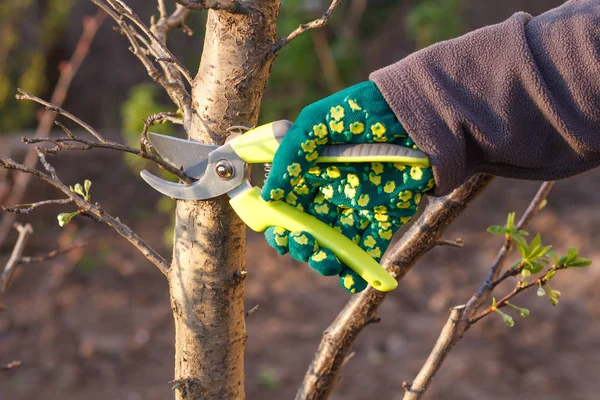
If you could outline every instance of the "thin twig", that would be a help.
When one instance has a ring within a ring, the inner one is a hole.
[[[342,364],[342,369],[356,354],[356,352],[351,352],[344,360]]]
[[[4,267],[0,280],[1,281],[0,288],[0,307],[2,309],[3,297],[13,277],[28,241],[33,233],[33,229],[31,224],[15,224],[14,228],[18,231],[19,235],[10,257]]]
[[[245,317],[247,318],[252,315],[256,313],[257,312],[259,308],[259,304],[257,304],[245,313]]]
[[[42,151],[36,148],[39,157],[41,162],[50,173],[50,175],[16,162],[9,158],[0,155],[0,167],[24,172],[32,175],[46,182],[62,192],[79,208],[79,213],[89,217],[98,222],[103,223],[111,227],[119,234],[131,243],[135,247],[166,276],[168,275],[169,264],[165,259],[118,218],[112,216],[104,211],[99,204],[93,204],[87,201],[75,193],[67,186],[55,176],[53,176],[53,168],[47,161]]]
[[[85,122],[76,116],[65,110],[52,102],[48,102],[38,97],[27,92],[20,88],[16,90],[20,93],[15,97],[19,100],[28,100],[33,101],[46,107],[46,109],[50,111],[61,115],[69,119],[82,127],[99,141],[104,143],[106,140],[101,134],[90,125]]]
[[[191,183],[194,181],[186,175],[183,171],[165,161],[156,154],[146,152],[142,149],[135,148],[105,139],[99,132],[78,117],[60,107],[58,107],[18,88],[20,94],[19,99],[31,100],[48,108],[61,115],[65,116],[83,128],[98,140],[98,143],[77,137],[66,127],[58,121],[54,123],[62,128],[68,136],[65,138],[55,138],[57,139],[35,137],[33,138],[22,138],[22,141],[28,144],[45,143],[53,143],[56,147],[53,149],[45,149],[45,153],[55,153],[61,150],[74,150],[85,151],[95,148],[99,148],[110,149],[130,153],[154,162],[160,167],[179,177],[184,183]],[[158,113],[150,116],[147,120],[152,124],[167,120],[176,122],[177,123],[181,121],[169,113]],[[82,146],[73,145],[72,143],[80,143]],[[145,123],[145,133],[147,129],[147,124]]]
[[[522,292],[531,288],[540,286],[543,287],[549,280],[551,276],[547,273],[567,269],[566,265],[553,266],[553,267],[546,271],[545,271],[543,276],[528,283],[521,282],[519,281],[512,291],[505,295],[503,298],[496,302],[495,308],[498,309],[507,306],[510,300]],[[492,312],[494,312],[494,308],[490,306],[485,310],[469,319],[469,324],[471,325],[475,323]],[[521,269],[516,269],[515,276],[522,271],[522,267]]]
[[[243,7],[240,1],[234,0],[174,0],[179,4],[189,9],[194,10],[204,10],[208,9],[221,10],[227,11],[231,13],[239,13],[243,11]]]
[[[464,306],[451,309],[450,315],[440,334],[439,338],[434,347],[417,376],[412,384],[406,386],[406,390],[404,395],[403,400],[418,400],[427,389],[434,375],[431,371],[437,371],[454,345],[453,339],[456,334],[458,328],[458,324],[464,312]]]
[[[437,247],[438,246],[446,246],[459,248],[463,248],[464,244],[462,238],[457,238],[456,240],[440,239],[436,242]]]
[[[192,183],[193,179],[187,176],[183,171],[167,162],[157,155],[140,149],[124,145],[113,141],[105,140],[102,142],[95,142],[73,136],[71,132],[71,137],[55,138],[23,138],[22,141],[28,144],[47,143],[55,144],[56,148],[44,149],[43,152],[52,154],[58,151],[63,150],[86,151],[95,148],[110,149],[133,154],[156,163],[159,167],[175,175],[181,180],[186,183]],[[74,144],[79,143],[80,145]]]
[[[32,212],[38,208],[42,206],[51,205],[58,205],[73,204],[73,201],[70,199],[55,199],[51,200],[47,200],[33,203],[24,204],[20,204],[12,207],[5,207],[0,205],[0,208],[5,212],[20,214],[28,214]]]
[[[188,83],[192,82],[191,74],[187,70],[166,47],[166,32],[178,26],[183,26],[183,22],[190,11],[180,7],[165,20],[161,18],[160,24],[155,24],[152,29],[147,27],[131,9],[122,1],[107,0],[108,4],[101,0],[90,0],[109,15],[117,24],[119,28],[119,32],[126,36],[131,45],[130,50],[140,61],[145,68],[150,78],[161,85],[175,104],[182,110],[184,117],[184,125],[187,131],[191,122],[192,114],[192,107],[190,95],[183,80],[184,77]],[[170,63],[160,62],[163,73],[155,66],[153,60],[162,58],[174,60]],[[148,40],[144,39],[133,26],[127,25],[126,18],[131,21],[147,36]]]
[[[145,25],[133,10],[129,7],[121,0],[106,0],[107,2],[119,15],[124,16],[134,23],[150,40],[153,44],[147,49],[153,51],[155,55],[155,58],[168,58],[172,59],[174,64],[181,74],[186,78],[187,82],[191,84],[193,79],[192,79],[191,75],[184,65],[177,59],[161,40],[158,39],[148,26]],[[185,19],[188,13],[182,12],[180,18]],[[167,25],[166,29],[168,30],[175,26],[175,22],[171,25]],[[96,0],[93,0],[96,4]]]
[[[19,360],[15,360],[5,365],[0,365],[0,371],[6,371],[20,366],[23,363]]]
[[[83,248],[87,246],[87,242],[81,241],[72,244],[68,246],[56,249],[45,254],[37,256],[24,256],[19,259],[19,264],[27,264],[40,263],[54,258],[60,255],[66,254],[74,250]]]
[[[329,7],[321,17],[311,22],[304,24],[302,24],[292,32],[286,36],[277,41],[271,48],[271,55],[275,55],[278,51],[297,37],[307,31],[313,29],[320,28],[326,25],[330,18],[333,13],[338,6],[342,0],[333,0]]]
[[[505,262],[513,247],[512,241],[505,241],[505,243],[498,253],[486,278],[484,283],[480,288],[467,303],[464,317],[470,319],[476,313],[489,297],[493,288],[493,283],[500,277]],[[533,218],[539,211],[541,205],[548,195],[555,182],[544,182],[540,187],[523,215],[517,225],[517,229],[525,229]]]
[[[160,17],[161,19],[169,17],[168,16],[167,9],[166,7],[165,0],[157,0],[157,7],[159,11]]]
[[[404,395],[403,400],[418,400],[424,394],[433,378],[440,369],[443,362],[453,347],[473,324],[493,311],[489,309],[474,317],[493,290],[500,282],[519,273],[519,268],[508,271],[501,276],[503,266],[513,246],[512,240],[506,240],[496,257],[492,265],[484,283],[465,306],[460,307],[460,314],[452,312],[445,327],[440,334],[433,349],[414,382],[410,385],[410,389]],[[540,207],[552,188],[554,182],[544,182],[539,189],[527,208],[517,225],[517,229],[524,229],[538,212]],[[526,285],[519,285],[510,293],[497,303],[496,308],[503,307],[513,297],[524,290],[536,285],[536,281]]]
[[[61,106],[64,102],[73,79],[79,70],[81,65],[88,55],[91,44],[98,30],[102,24],[106,16],[103,12],[99,11],[92,17],[85,17],[83,21],[83,30],[70,59],[60,70],[60,76],[52,94],[50,102],[57,106]],[[31,178],[29,174],[19,174],[15,175],[15,180],[14,184],[6,198],[0,198],[1,202],[7,204],[17,204],[21,202]],[[34,137],[40,137],[47,136],[51,129],[56,116],[54,112],[46,111],[41,116]],[[10,231],[16,217],[14,214],[5,214],[0,222],[0,247],[1,247]],[[32,148],[26,155],[23,164],[34,169],[38,160]]]

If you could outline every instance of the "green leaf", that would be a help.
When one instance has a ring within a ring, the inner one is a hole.
[[[497,225],[493,225],[487,228],[487,232],[488,232],[495,235],[503,235],[507,233],[507,231],[505,227],[502,227]]]
[[[592,264],[592,261],[586,258],[580,257],[575,260],[567,263],[566,265],[570,267],[586,267]]]
[[[555,265],[559,266],[565,264],[566,260],[567,260],[567,256],[564,256],[562,257],[555,262]]]
[[[513,212],[508,214],[506,227],[509,232],[512,232],[514,227],[514,223],[515,213]]]
[[[523,260],[526,260],[527,256],[527,249],[526,247],[522,247],[518,246],[518,250],[521,255],[521,256]]]
[[[524,230],[518,230],[516,233],[519,235],[524,236],[528,236],[529,234],[530,233]]]
[[[546,255],[556,261],[558,258],[557,253],[552,250],[551,250],[547,252]]]
[[[567,264],[572,261],[574,261],[577,257],[579,253],[579,249],[575,247],[570,247],[568,250],[566,258],[566,262]]]
[[[541,247],[537,249],[534,253],[530,255],[530,258],[536,260],[543,256],[546,252],[550,250],[552,246],[550,244],[549,246]]]
[[[544,199],[539,206],[538,210],[542,210],[545,206],[546,208],[547,202],[547,201],[548,200]]]
[[[532,275],[531,271],[528,269],[523,269],[521,272],[522,278],[525,279]]]
[[[541,235],[538,233],[534,238],[530,244],[528,250],[528,256],[532,257],[535,252],[540,248],[541,244]]]
[[[512,239],[515,243],[516,244],[519,251],[524,258],[524,254],[526,254],[527,244],[525,239],[518,235],[514,235],[513,234]]]
[[[546,273],[543,278],[545,280],[549,280],[556,274],[557,270],[556,269],[552,269]]]
[[[529,267],[529,269],[532,274],[536,274],[540,272],[544,269],[544,266],[542,264],[536,263],[535,264],[534,263],[530,269]]]

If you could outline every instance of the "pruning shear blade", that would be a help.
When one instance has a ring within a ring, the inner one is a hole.
[[[247,174],[247,163],[235,154],[228,144],[222,146],[210,145],[152,133],[148,135],[156,151],[167,161],[179,167],[189,176],[198,180],[190,185],[171,182],[160,178],[144,170],[139,175],[152,187],[161,193],[170,197],[182,200],[204,200],[216,197],[226,193],[238,187],[244,180]]]

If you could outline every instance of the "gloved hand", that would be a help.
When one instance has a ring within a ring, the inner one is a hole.
[[[263,187],[262,196],[265,201],[282,200],[314,216],[337,229],[360,246],[377,261],[382,257],[395,231],[410,220],[415,212],[423,194],[434,187],[432,168],[424,168],[395,163],[366,163],[314,164],[320,150],[327,144],[386,142],[413,148],[417,148],[395,116],[374,83],[367,81],[346,89],[304,108],[278,148],[268,178]],[[342,287],[352,293],[358,293],[366,287],[367,283],[351,269],[343,265],[329,249],[319,248],[314,238],[306,232],[289,232],[280,227],[271,227],[265,231],[266,241],[282,255],[289,251],[292,257],[308,264],[324,276],[339,275]]]

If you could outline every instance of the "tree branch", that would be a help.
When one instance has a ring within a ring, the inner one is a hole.
[[[90,0],[109,15],[119,26],[119,32],[126,36],[131,45],[130,51],[141,61],[151,79],[160,84],[165,90],[171,99],[183,112],[185,129],[188,130],[192,115],[192,109],[191,98],[182,77],[191,85],[192,79],[191,74],[171,52],[166,46],[166,35],[168,31],[179,26],[183,26],[183,22],[188,15],[189,10],[178,7],[173,14],[165,19],[161,17],[158,24],[153,24],[153,28],[148,28],[131,9],[121,0]],[[132,26],[128,25],[126,19],[134,23],[147,38],[147,40]],[[155,66],[154,61],[160,65],[162,72]]]
[[[0,309],[3,308],[3,297],[13,277],[27,243],[33,233],[33,227],[29,224],[15,224],[14,228],[18,231],[19,235],[10,257],[3,270],[0,279],[1,282],[0,287]]]
[[[426,391],[431,381],[455,343],[453,339],[456,335],[457,330],[459,329],[458,324],[464,312],[465,306],[460,306],[452,309],[449,317],[441,332],[441,333],[432,351],[412,384],[407,385],[405,394],[402,400],[416,400],[420,398],[422,394]]]
[[[76,116],[65,110],[41,99],[18,88],[20,95],[16,96],[20,100],[30,100],[40,104],[53,111],[68,118],[83,128],[98,140],[97,142],[91,141],[77,137],[67,128],[61,123],[55,120],[55,123],[65,131],[67,137],[59,138],[22,138],[22,141],[28,144],[45,143],[51,143],[55,145],[55,148],[49,149],[44,149],[44,153],[55,153],[61,150],[72,150],[85,151],[95,148],[99,148],[110,149],[130,153],[151,161],[155,163],[160,167],[179,177],[184,183],[191,183],[194,181],[186,175],[183,171],[167,162],[157,155],[152,153],[147,152],[142,149],[135,148],[105,139],[101,134],[88,124]],[[150,116],[145,122],[144,137],[150,125],[166,120],[172,120],[172,115],[168,113],[158,113]],[[78,143],[82,145],[72,144]]]
[[[343,362],[360,332],[375,319],[377,310],[386,297],[387,293],[377,291],[370,287],[352,298],[325,332],[324,336],[295,399],[326,399],[338,380]],[[385,254],[382,265],[399,280],[412,268],[416,261],[434,246],[443,232],[458,215],[480,194],[494,177],[480,173],[444,198],[432,198],[428,206],[417,222],[407,231],[399,242]]]
[[[240,1],[236,0],[175,0],[178,4],[188,9],[193,10],[204,10],[208,9],[221,10],[226,11],[232,13],[240,13],[243,11],[243,7]]]
[[[58,106],[55,105],[27,92],[20,88],[17,88],[18,93],[20,93],[16,95],[17,100],[30,100],[35,102],[46,107],[46,110],[62,115],[67,118],[76,123],[82,127],[99,141],[104,143],[106,140],[103,136],[92,127],[88,124],[79,118],[67,111]]]
[[[311,22],[301,25],[291,33],[277,41],[273,46],[270,54],[271,56],[275,54],[282,48],[293,40],[300,35],[309,30],[322,27],[326,25],[330,18],[333,13],[338,6],[342,0],[333,0],[329,7],[321,17]]]
[[[464,244],[462,238],[457,238],[456,240],[440,239],[436,242],[437,247],[438,246],[446,246],[450,247],[463,248]]]
[[[18,214],[28,214],[32,212],[38,208],[42,206],[51,205],[57,205],[73,204],[73,201],[70,199],[55,199],[51,200],[47,200],[34,203],[25,204],[21,204],[11,207],[0,206],[1,209],[5,212],[13,213]]]
[[[36,147],[36,151],[40,160],[50,175],[16,162],[9,158],[0,155],[0,167],[8,169],[21,171],[34,176],[44,181],[53,186],[67,196],[79,209],[79,214],[90,217],[97,222],[103,223],[111,227],[118,233],[132,244],[152,263],[166,276],[168,275],[169,265],[165,259],[118,218],[112,216],[104,211],[99,204],[93,204],[70,190],[63,182],[59,180],[54,169],[46,160],[42,150]]]
[[[424,394],[433,378],[440,368],[443,362],[453,347],[463,336],[470,326],[495,310],[490,308],[475,317],[474,316],[488,298],[492,291],[500,282],[519,273],[521,269],[516,268],[506,273],[500,277],[503,265],[513,247],[512,240],[507,240],[498,253],[492,265],[484,283],[472,297],[466,305],[454,308],[431,353],[410,388],[404,395],[403,400],[418,400]],[[517,229],[524,229],[538,212],[540,208],[555,182],[544,182],[534,197],[517,225]],[[523,291],[546,281],[545,277],[528,284],[516,286],[514,290],[496,304],[496,309],[506,306],[509,300]]]
[[[87,246],[87,242],[83,241],[80,241],[65,247],[56,249],[49,252],[45,254],[40,255],[31,257],[32,256],[22,256],[19,261],[19,264],[30,264],[39,263],[53,259],[60,255],[66,254],[74,250],[83,248]]]

